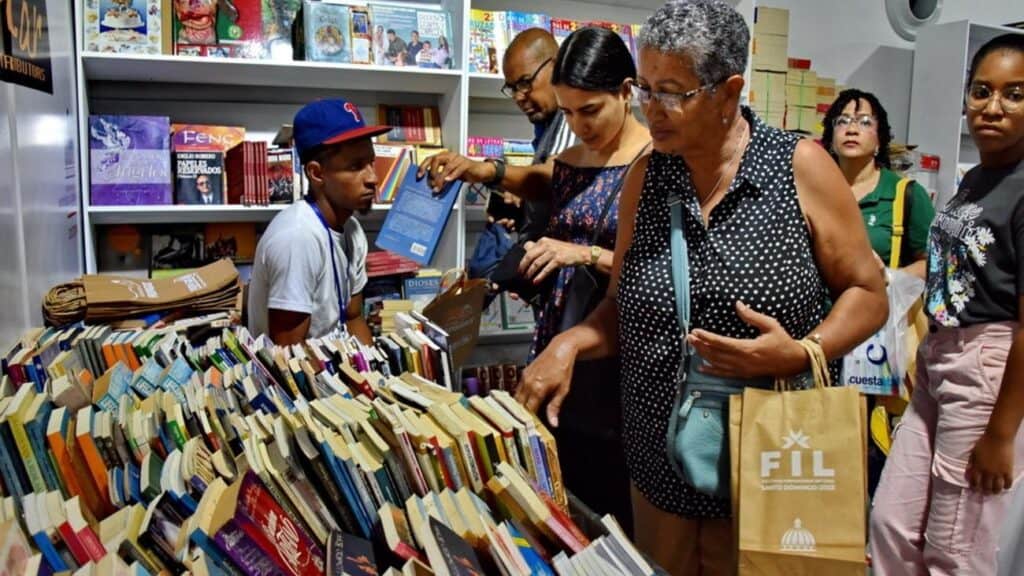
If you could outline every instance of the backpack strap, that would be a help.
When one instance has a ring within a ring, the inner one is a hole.
[[[902,178],[897,184],[892,213],[893,214],[891,244],[890,258],[889,267],[894,269],[899,267],[901,260],[902,239],[905,233],[905,209],[907,194],[907,189],[912,180],[908,178]]]

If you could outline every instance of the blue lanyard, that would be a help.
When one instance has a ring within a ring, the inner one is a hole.
[[[331,255],[331,263],[338,302],[339,314],[339,323],[343,328],[347,319],[347,304],[342,297],[341,284],[335,256],[335,243],[329,226],[321,211],[315,201],[310,195],[306,195],[304,198],[318,218],[326,233]]]

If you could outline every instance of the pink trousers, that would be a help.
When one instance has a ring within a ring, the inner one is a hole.
[[[971,490],[964,475],[971,452],[985,430],[1000,388],[1016,323],[992,323],[960,329],[939,328],[928,336],[919,348],[917,382],[909,407],[897,429],[893,446],[874,499],[870,525],[870,543],[874,574],[882,576],[945,575],[995,576],[1000,529],[1024,469],[1024,433],[1018,431],[1015,446],[1015,480],[1013,489],[991,497]]]

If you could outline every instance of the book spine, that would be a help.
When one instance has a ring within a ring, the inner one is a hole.
[[[352,481],[348,476],[347,471],[341,464],[327,444],[321,449],[328,463],[331,473],[344,495],[342,506],[347,502],[349,509],[356,521],[361,533],[365,535],[370,533],[371,527],[367,513],[363,508],[362,502]]]
[[[36,492],[46,492],[47,486],[42,474],[42,472],[21,418],[20,415],[12,414],[8,418],[10,429],[30,482],[32,489]]]
[[[93,561],[98,562],[107,554],[107,551],[97,535],[89,525],[87,525],[75,534],[89,556]]]
[[[69,498],[81,494],[81,490],[73,469],[69,453],[67,451],[64,441],[59,432],[47,436],[47,443],[50,448],[49,453],[53,456],[59,477],[61,478],[65,492],[65,497]]]
[[[43,556],[44,560],[50,565],[54,572],[66,571],[71,569],[58,552],[48,535],[44,532],[35,532],[32,537],[36,544],[37,548]]]
[[[31,491],[30,483],[21,461],[10,427],[10,422],[0,422],[0,463],[5,471],[3,480],[9,494],[13,494],[20,498]]]
[[[469,480],[470,486],[474,492],[479,493],[483,491],[484,487],[484,483],[473,447],[469,439],[468,434],[462,433],[455,437],[460,449]]]
[[[87,563],[92,559],[84,546],[79,540],[69,523],[66,521],[57,526],[57,531],[71,553],[75,561],[79,565],[83,565]]]
[[[216,533],[214,541],[230,559],[236,565],[246,574],[252,576],[256,575],[265,576],[284,576],[284,574],[258,544],[254,541],[240,528],[230,521]],[[208,550],[207,546],[202,546],[204,550]]]

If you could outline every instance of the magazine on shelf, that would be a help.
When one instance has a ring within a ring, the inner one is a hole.
[[[370,22],[373,28],[372,38],[376,64],[391,66],[410,66],[428,68],[450,69],[455,67],[456,56],[452,43],[450,13],[442,10],[383,4],[370,3]]]

